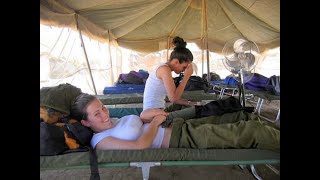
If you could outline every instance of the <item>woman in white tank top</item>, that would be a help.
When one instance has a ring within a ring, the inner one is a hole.
[[[187,100],[181,99],[181,96],[189,79],[193,72],[192,66],[193,56],[190,50],[186,46],[187,43],[180,37],[176,37],[172,40],[175,47],[172,53],[171,53],[169,61],[166,63],[162,63],[156,66],[150,74],[146,82],[144,91],[143,104],[143,111],[139,116],[144,120],[151,120],[154,116],[159,115],[168,115],[168,113],[164,112],[165,106],[165,101],[166,95],[172,103],[190,106],[193,106],[193,104]],[[177,88],[175,84],[171,72],[174,71],[177,75],[184,71],[184,77]]]
[[[81,124],[92,129],[94,131],[94,135],[91,140],[91,144],[93,148],[102,149],[133,149],[156,148],[169,148],[169,142],[166,140],[171,138],[166,136],[171,132],[170,128],[163,128],[158,126],[167,118],[164,116],[157,116],[151,121],[142,121],[139,116],[133,115],[126,116],[119,119],[114,119],[110,118],[108,110],[100,100],[95,97],[95,96],[83,93],[77,97],[71,109],[71,117],[81,122]]]

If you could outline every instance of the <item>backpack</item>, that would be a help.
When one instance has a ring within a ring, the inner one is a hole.
[[[149,75],[148,71],[141,69],[138,71],[143,77],[143,79],[147,79],[149,76]]]
[[[84,126],[79,122],[75,120],[68,120],[66,119],[60,122],[54,124],[45,122],[40,118],[40,155],[54,155],[63,154],[67,153],[74,152],[88,151],[90,146],[90,141],[93,135],[92,130]]]
[[[266,83],[265,87],[268,93],[269,93],[273,95],[280,96],[280,76],[279,76],[274,75],[270,77]]]
[[[228,76],[224,79],[223,84],[233,86],[238,86],[239,84],[239,83],[235,78],[231,76]]]
[[[78,121],[72,122],[72,120],[67,121],[60,123],[56,123],[54,124],[45,122],[40,118],[40,156],[60,155],[68,153],[79,152],[90,151],[90,157],[89,157],[91,171],[90,180],[100,180],[100,178],[98,166],[98,162],[96,152],[90,145],[90,141],[93,133],[90,129],[84,126]]]
[[[219,75],[215,73],[211,72],[210,73],[210,81],[220,81],[221,79]]]
[[[198,76],[190,76],[190,77],[186,85],[185,90],[186,91],[203,90],[205,91],[203,92],[208,92],[208,90],[209,90],[211,86],[206,79],[204,79]]]
[[[244,84],[245,89],[259,91],[266,91],[266,84],[269,79],[269,78],[266,77],[260,74],[256,73],[254,73],[250,80]]]
[[[204,90],[204,92],[208,92],[208,91],[211,87],[210,83],[204,78],[202,78],[198,76],[190,76],[190,77],[185,87],[184,91],[191,91],[200,90]],[[182,72],[179,76],[174,78],[174,82],[176,86],[177,87],[180,83],[183,78],[184,74],[183,76]]]
[[[61,153],[67,150],[68,148],[65,142],[64,133],[64,129],[57,126],[53,124],[47,123],[43,121],[40,118],[40,155],[56,155]]]
[[[125,79],[123,79],[124,82],[130,84],[144,84],[144,75],[143,75],[140,73],[135,71],[131,71],[126,75]]]

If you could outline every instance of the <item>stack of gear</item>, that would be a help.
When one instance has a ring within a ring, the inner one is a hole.
[[[81,94],[81,89],[78,88],[69,84],[59,84],[61,85],[50,87],[44,87],[40,89],[40,155],[54,155],[77,151],[88,151],[90,146],[90,142],[93,132],[88,128],[84,126],[78,121],[70,118],[70,111],[71,107],[75,100],[77,96]]]

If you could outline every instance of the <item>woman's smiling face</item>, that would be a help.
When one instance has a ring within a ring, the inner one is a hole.
[[[106,129],[108,129],[112,128],[112,123],[110,120],[109,111],[99,99],[95,99],[88,105],[86,110],[87,114],[87,120],[84,121],[86,121],[85,126],[89,127],[95,132],[100,132]]]

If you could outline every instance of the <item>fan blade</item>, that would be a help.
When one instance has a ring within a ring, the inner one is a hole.
[[[244,53],[242,58],[238,58],[240,59],[241,68],[242,68],[247,71],[250,71],[252,69],[255,62],[255,56],[251,53]]]
[[[233,45],[233,48],[235,53],[239,53],[244,52],[244,49],[243,49],[245,45],[248,41],[244,39],[239,39],[235,41]]]
[[[235,71],[232,73],[236,73],[240,70],[241,66],[240,61],[238,58],[237,54],[233,54],[232,56],[226,57],[226,58],[225,62],[227,66],[231,68],[231,71]]]

